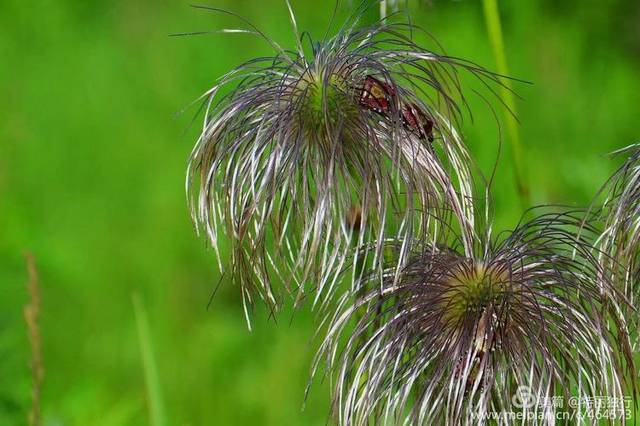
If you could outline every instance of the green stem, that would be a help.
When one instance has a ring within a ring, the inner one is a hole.
[[[148,399],[151,426],[165,426],[166,422],[162,400],[162,395],[158,372],[152,345],[150,328],[145,308],[140,296],[137,293],[132,295],[135,317],[137,326],[140,349]]]
[[[501,97],[508,111],[505,111],[505,118],[507,133],[507,139],[510,144],[512,159],[514,166],[514,177],[521,203],[527,208],[529,204],[529,188],[525,162],[524,161],[524,148],[521,141],[519,133],[518,124],[515,117],[516,112],[516,108],[514,96],[511,90],[511,80],[500,76],[500,80],[503,85],[500,89]],[[498,9],[497,0],[483,0],[483,7],[486,24],[497,68],[498,73],[504,76],[509,75],[504,46],[500,17]]]

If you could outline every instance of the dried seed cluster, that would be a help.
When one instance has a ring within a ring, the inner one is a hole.
[[[637,337],[638,314],[635,307],[640,279],[640,147],[626,148],[629,159],[604,189],[610,194],[602,209],[535,214],[508,234],[491,235],[490,216],[478,207],[489,203],[488,192],[457,129],[465,99],[457,76],[460,71],[471,73],[488,86],[500,84],[499,78],[474,64],[420,47],[410,35],[420,28],[384,20],[372,26],[362,26],[355,15],[334,37],[286,52],[268,38],[275,56],[248,61],[222,77],[205,95],[207,110],[203,129],[190,158],[187,184],[192,215],[198,229],[204,230],[228,276],[240,285],[247,313],[258,298],[275,310],[290,297],[297,303],[309,300],[319,306],[322,340],[313,368],[314,376],[322,367],[333,383],[333,412],[339,425],[394,424],[469,424],[479,415],[513,408],[514,389],[528,388],[537,398],[610,396],[623,399],[635,395],[636,377],[632,344]],[[229,247],[219,253],[220,232],[225,233]],[[228,94],[219,96],[222,87],[232,86]],[[544,415],[533,423],[547,423]],[[485,215],[485,226],[475,219]]]

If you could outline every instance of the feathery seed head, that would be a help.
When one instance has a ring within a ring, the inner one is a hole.
[[[311,54],[306,53],[299,42],[297,52],[285,51],[269,39],[276,52],[273,57],[251,60],[222,77],[219,83],[205,94],[207,109],[204,127],[191,156],[187,183],[194,222],[205,230],[216,251],[221,230],[230,241],[230,276],[241,283],[246,306],[252,304],[257,296],[276,308],[281,301],[274,282],[278,281],[299,299],[310,289],[315,290],[314,302],[326,302],[337,286],[337,272],[345,268],[355,247],[369,247],[359,251],[381,273],[383,240],[391,237],[410,241],[414,231],[435,236],[442,223],[455,222],[468,252],[474,244],[472,161],[454,125],[461,115],[455,99],[463,99],[456,71],[463,68],[487,83],[498,83],[495,77],[472,63],[439,54],[416,45],[410,33],[420,30],[407,24],[380,23],[359,29],[357,19],[348,22],[336,36],[311,45]],[[356,204],[361,210],[358,233],[348,226],[349,210]],[[229,95],[218,97],[220,87],[236,84]]]
[[[640,324],[640,316],[637,311],[638,301],[640,301],[640,145],[632,145],[614,153],[627,156],[625,162],[609,180],[602,190],[607,196],[603,209],[599,218],[603,224],[603,229],[597,241],[600,260],[604,268],[604,279],[612,281],[618,289],[624,293],[629,302],[628,306],[637,308],[626,309],[626,317],[633,332],[637,351],[640,338],[637,331]]]
[[[475,423],[475,416],[497,411],[548,410],[551,416],[555,407],[517,407],[512,404],[515,389],[524,385],[540,401],[554,396],[583,398],[601,395],[620,397],[634,395],[634,383],[627,381],[634,367],[629,352],[628,335],[614,305],[617,299],[604,299],[598,276],[601,272],[590,245],[575,237],[582,224],[578,217],[567,213],[543,216],[521,225],[508,236],[486,247],[481,256],[471,257],[438,247],[426,247],[409,260],[396,281],[393,269],[388,271],[382,283],[374,278],[356,291],[341,298],[335,314],[329,317],[327,332],[315,362],[325,360],[335,381],[334,406],[339,424],[348,425],[389,424],[428,424],[436,420],[449,424]],[[608,285],[606,294],[617,294]]]

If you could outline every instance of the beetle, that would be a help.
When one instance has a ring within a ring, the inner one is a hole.
[[[396,90],[390,85],[370,75],[366,75],[362,89],[359,101],[362,106],[379,114],[388,118],[390,116],[391,106],[397,95]],[[403,123],[406,128],[417,133],[419,139],[431,142],[434,140],[434,121],[419,106],[414,103],[409,103],[401,102],[400,107]]]

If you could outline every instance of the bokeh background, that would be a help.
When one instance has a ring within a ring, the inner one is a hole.
[[[45,377],[41,394],[44,425],[150,425],[149,402],[156,394],[166,425],[326,425],[329,404],[328,385],[316,382],[302,410],[313,350],[313,316],[307,311],[284,311],[275,321],[259,308],[254,313],[253,332],[247,331],[238,288],[224,284],[208,309],[208,300],[219,277],[211,250],[194,234],[185,203],[184,180],[186,162],[201,122],[194,109],[181,110],[214,83],[216,78],[241,61],[271,52],[266,44],[251,36],[222,34],[192,37],[168,37],[169,33],[238,27],[242,24],[231,17],[192,9],[184,1],[120,1],[2,0],[0,10],[0,425],[25,425],[31,392],[30,347],[22,309],[29,299],[23,251],[33,252],[39,269],[42,304],[41,324]],[[618,163],[604,154],[640,140],[640,3],[634,0],[499,1],[510,74],[533,84],[513,84],[519,96],[517,112],[532,192],[531,203],[587,204]],[[414,22],[432,32],[450,54],[496,69],[480,1],[432,0],[408,5]],[[241,14],[283,45],[292,47],[294,41],[284,0],[216,0],[209,3]],[[481,97],[469,95],[474,114],[463,122],[468,144],[485,174],[491,172],[497,153],[497,124]],[[506,147],[497,168],[494,196],[497,230],[513,227],[524,210],[517,197],[509,153]],[[300,26],[319,39],[327,28],[333,1],[291,0]],[[139,299],[138,319],[147,312],[149,340],[140,339],[132,299]],[[155,369],[141,358],[141,343],[155,358]],[[145,381],[145,371],[157,374],[158,382],[151,390]],[[338,23],[355,7],[345,1],[339,10]]]

